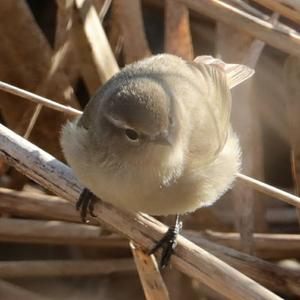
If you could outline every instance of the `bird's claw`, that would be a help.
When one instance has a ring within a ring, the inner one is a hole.
[[[76,203],[76,209],[80,211],[80,214],[82,222],[86,223],[90,222],[86,219],[88,212],[90,216],[95,217],[97,217],[96,216],[93,211],[94,211],[94,205],[97,200],[97,199],[93,193],[89,190],[86,188],[84,188],[77,202]]]
[[[170,261],[172,254],[173,254],[177,244],[177,236],[182,228],[182,222],[178,222],[174,227],[170,227],[166,233],[154,246],[150,251],[149,254],[153,254],[162,247],[162,253],[160,263],[160,268],[164,268],[167,267]]]

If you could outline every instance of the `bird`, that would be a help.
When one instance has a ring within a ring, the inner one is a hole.
[[[81,116],[65,124],[61,132],[60,141],[65,158],[79,180],[86,187],[77,203],[77,208],[81,210],[82,217],[85,221],[88,209],[93,217],[93,195],[123,209],[157,216],[176,215],[175,225],[170,227],[166,234],[153,248],[151,254],[163,247],[161,268],[167,265],[176,246],[176,237],[182,226],[179,216],[192,212],[199,208],[211,205],[225,193],[232,185],[241,165],[241,152],[238,138],[230,125],[231,99],[230,89],[252,76],[254,71],[245,65],[235,64],[228,64],[211,56],[199,56],[192,61],[187,61],[177,56],[169,54],[158,54],[127,65],[104,84],[94,95],[86,106]]]

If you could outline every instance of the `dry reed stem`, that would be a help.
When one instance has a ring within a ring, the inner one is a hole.
[[[128,64],[149,56],[151,55],[151,53],[145,33],[144,28],[143,17],[142,13],[141,0],[129,0],[125,1],[121,0],[115,0],[113,3],[114,15],[116,24],[119,28],[123,39],[123,47],[125,63]]]
[[[80,115],[83,113],[82,112],[78,110],[68,106],[63,105],[46,98],[30,92],[26,90],[19,88],[9,84],[2,81],[0,81],[0,89],[7,92],[34,102],[38,104],[41,104],[54,110],[55,110],[73,115]]]
[[[243,59],[242,63],[254,69],[256,69],[256,66],[260,57],[265,46],[265,42],[258,40],[260,39],[255,39],[251,44]],[[271,17],[268,20],[269,23],[274,26],[278,24],[278,21],[279,17],[278,13],[273,13]]]
[[[299,118],[300,102],[299,104],[300,90],[299,84],[300,80],[300,60],[298,57],[294,57],[290,56],[286,61],[284,67],[284,78],[286,90],[285,93],[286,96],[287,116],[289,127],[289,139],[291,146],[291,161],[292,173],[295,189],[296,194],[300,196],[300,138],[299,134],[300,122]],[[300,209],[298,209],[298,219],[300,223]]]
[[[111,25],[109,29],[107,34],[109,39],[109,41],[113,51],[116,58],[119,59],[122,54],[123,56],[124,43],[124,39],[122,35],[121,29],[118,24],[119,24],[118,13],[116,9],[115,5],[112,5],[111,14]]]
[[[209,228],[216,231],[232,231],[237,217],[235,212],[231,206],[225,209],[221,202],[226,202],[228,198],[229,194],[228,194],[212,207],[202,209],[197,211],[189,217],[185,218],[185,226],[192,229],[197,230],[205,230]],[[274,228],[280,228],[280,232],[283,232],[285,230],[290,230],[290,228],[297,226],[298,221],[297,214],[297,209],[293,206],[289,206],[282,202],[272,201],[270,202],[266,202],[267,209],[265,215],[265,219],[267,226]]]
[[[0,280],[0,295],[4,297],[1,297],[6,300],[26,300],[50,300],[50,299],[40,295],[13,284],[2,280]]]
[[[0,218],[0,241],[24,243],[51,244],[88,246],[107,248],[113,248],[128,249],[128,244],[125,239],[116,234],[102,235],[102,230],[100,227],[83,224],[74,224],[65,222],[55,221],[25,220],[6,218]]]
[[[69,202],[58,197],[44,194],[19,191],[4,188],[0,188],[0,212],[11,213],[18,216],[29,216],[44,219],[51,219],[67,221],[74,222],[81,222],[78,212],[74,210],[74,208]],[[97,223],[95,221],[91,220],[92,225]]]
[[[193,46],[191,34],[189,15],[188,8],[184,4],[177,0],[166,0],[165,3],[165,26],[164,47],[166,52],[179,56],[187,60],[193,60],[194,56]]]
[[[246,2],[243,1],[245,0],[225,0],[225,1],[230,3],[236,5],[244,10],[248,13],[252,14],[257,17],[262,19],[268,21],[270,17],[254,7],[250,5]],[[281,28],[281,29],[296,33],[296,30],[295,30],[288,26],[282,23],[278,22],[278,24],[276,24],[276,27]],[[288,1],[292,1],[291,2],[294,0],[278,0],[276,1],[283,4],[287,4]],[[300,2],[299,4],[299,11],[300,9]],[[296,9],[296,6],[293,8]]]
[[[246,12],[250,14],[254,15],[254,16],[264,20],[268,20],[269,18],[269,16],[264,14],[264,13],[257,9],[252,6],[243,0],[224,0],[224,2],[228,3],[236,7],[240,8]]]
[[[37,105],[33,113],[29,123],[27,127],[26,131],[23,137],[26,139],[28,139],[31,133],[33,128],[35,125],[40,113],[42,108],[42,104],[37,104]]]
[[[97,70],[98,68],[91,54],[91,49],[89,44],[83,27],[82,20],[78,12],[73,9],[72,12],[72,17],[71,38],[73,45],[73,49],[75,53],[78,64],[79,69],[79,73],[81,76],[88,91],[89,95],[93,95],[98,88],[103,84]]]
[[[65,43],[69,41],[72,22],[72,15],[73,1],[75,0],[56,0],[57,7],[56,26],[55,38],[54,47],[57,50],[64,46]]]
[[[112,0],[92,0],[95,7],[98,13],[99,18],[102,23],[104,19],[107,14],[109,9],[110,9],[112,2]]]
[[[192,236],[196,244],[217,256],[218,257],[232,266],[271,290],[281,293],[300,296],[300,270],[291,270],[284,268],[242,252],[237,251],[211,242],[203,238],[197,233],[191,234],[187,234],[187,237],[191,238]]]
[[[281,3],[277,0],[252,0],[255,2],[269,9],[274,11],[287,18],[299,24],[300,24],[300,12],[291,7],[285,5]]]
[[[242,0],[222,0],[222,1],[234,6],[240,8],[247,13],[265,21],[269,21],[270,20],[270,16],[253,7]],[[293,33],[299,36],[300,38],[300,34],[298,34],[296,30],[284,24],[285,23],[278,22],[275,27],[277,31],[283,31],[287,33]],[[151,4],[153,4],[157,6],[162,6],[162,3],[157,0],[144,0],[147,2]],[[201,18],[201,14],[197,14],[193,16],[196,17]],[[288,0],[280,0],[283,1],[290,1]],[[185,0],[181,0],[179,1],[183,1]]]
[[[220,293],[232,299],[282,299],[263,287],[241,273],[181,236],[178,236],[178,245],[172,259],[173,265],[181,271],[190,276],[204,283]],[[0,156],[4,157],[7,162],[25,175],[51,191],[73,203],[75,203],[83,189],[74,176],[71,169],[50,155],[13,132],[4,126],[0,124]],[[149,250],[155,242],[159,240],[168,228],[153,218],[144,214],[135,214],[123,211],[118,208],[99,200],[95,207],[95,213],[98,217],[96,219],[122,233],[135,243],[139,245],[145,250]]]
[[[136,246],[130,241],[130,246],[134,259],[140,279],[142,284],[146,300],[169,300],[169,294],[167,289],[163,280],[156,261],[154,255],[148,255]]]
[[[274,198],[278,200],[280,200],[292,205],[298,208],[300,208],[300,198],[297,196],[279,189],[255,179],[240,173],[236,176],[238,180],[245,185],[250,187],[258,191]]]
[[[97,73],[102,82],[106,81],[119,71],[119,68],[116,61],[108,41],[102,25],[99,18],[95,8],[92,4],[92,2],[87,0],[75,0],[75,11],[77,11],[81,17],[83,29],[89,46],[91,51],[92,58],[96,67]]]
[[[72,13],[73,13],[71,30],[72,34],[72,42],[74,45],[74,50],[77,55],[78,64],[83,78],[90,95],[94,94],[97,89],[107,80],[119,70],[118,66],[104,31],[100,18],[101,16],[103,17],[110,4],[109,1],[73,0]],[[99,16],[96,8],[101,10]]]
[[[300,250],[300,234],[282,234],[260,233],[254,233],[254,239],[257,253],[261,255],[270,253],[274,252],[277,257],[283,258],[283,256],[280,257],[280,253],[289,252],[291,253],[290,256],[284,256],[285,258],[289,257],[291,258],[297,254]],[[221,244],[225,246],[239,250],[241,249],[240,241],[240,237],[238,233],[219,232],[211,231],[207,231],[200,235],[207,239]]]
[[[108,259],[94,260],[88,259],[90,260],[44,260],[40,261],[36,260],[32,261],[0,261],[0,278],[8,279],[36,277],[40,278],[43,277],[57,277],[78,276],[107,275],[115,273],[122,273],[135,272],[136,269],[132,259]]]
[[[225,23],[248,33],[254,37],[261,40],[274,47],[282,51],[296,56],[300,56],[300,35],[291,32],[283,30],[261,19],[251,15],[220,0],[204,0],[200,1],[194,0],[179,0],[188,6],[192,10],[199,14],[203,14],[216,20]]]
[[[74,0],[56,0],[57,9],[56,18],[55,36],[54,45],[54,49],[56,54],[62,52],[64,53],[61,58],[59,64],[60,69],[64,70],[64,72],[67,76],[72,85],[75,86],[80,76],[80,71],[79,64],[80,66],[80,61],[76,55],[74,41],[72,37],[73,19],[72,21],[73,14],[73,10]]]
[[[296,10],[300,11],[300,2],[297,0],[276,0],[279,2],[286,5],[291,7],[295,9]]]

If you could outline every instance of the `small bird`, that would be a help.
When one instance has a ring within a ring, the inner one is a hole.
[[[114,205],[130,211],[147,213],[153,215],[176,215],[176,223],[153,249],[152,253],[162,246],[163,250],[161,266],[167,265],[176,244],[176,236],[181,228],[180,215],[214,203],[232,184],[240,167],[240,150],[238,138],[230,127],[231,96],[230,89],[253,75],[254,71],[243,65],[227,64],[210,56],[199,56],[194,61],[189,62],[171,54],[160,54],[128,65],[103,85],[95,94],[87,105],[81,117],[73,121],[69,121],[63,128],[61,134],[61,144],[66,159],[80,181],[86,187],[76,207],[81,208],[82,216],[85,220],[88,208],[92,214],[93,205],[90,199],[92,194]]]

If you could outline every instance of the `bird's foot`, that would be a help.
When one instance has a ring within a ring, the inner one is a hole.
[[[155,245],[150,251],[150,254],[153,254],[162,247],[162,253],[160,263],[160,268],[164,268],[168,266],[170,262],[171,257],[177,244],[177,236],[180,232],[182,228],[182,222],[180,221],[178,215],[176,218],[176,222],[175,226],[170,227],[166,233]]]
[[[77,202],[76,203],[76,209],[80,211],[80,214],[82,222],[87,223],[89,222],[86,218],[88,214],[93,217],[97,217],[96,216],[93,211],[94,211],[94,205],[97,200],[96,196],[89,190],[86,188],[84,188]]]

